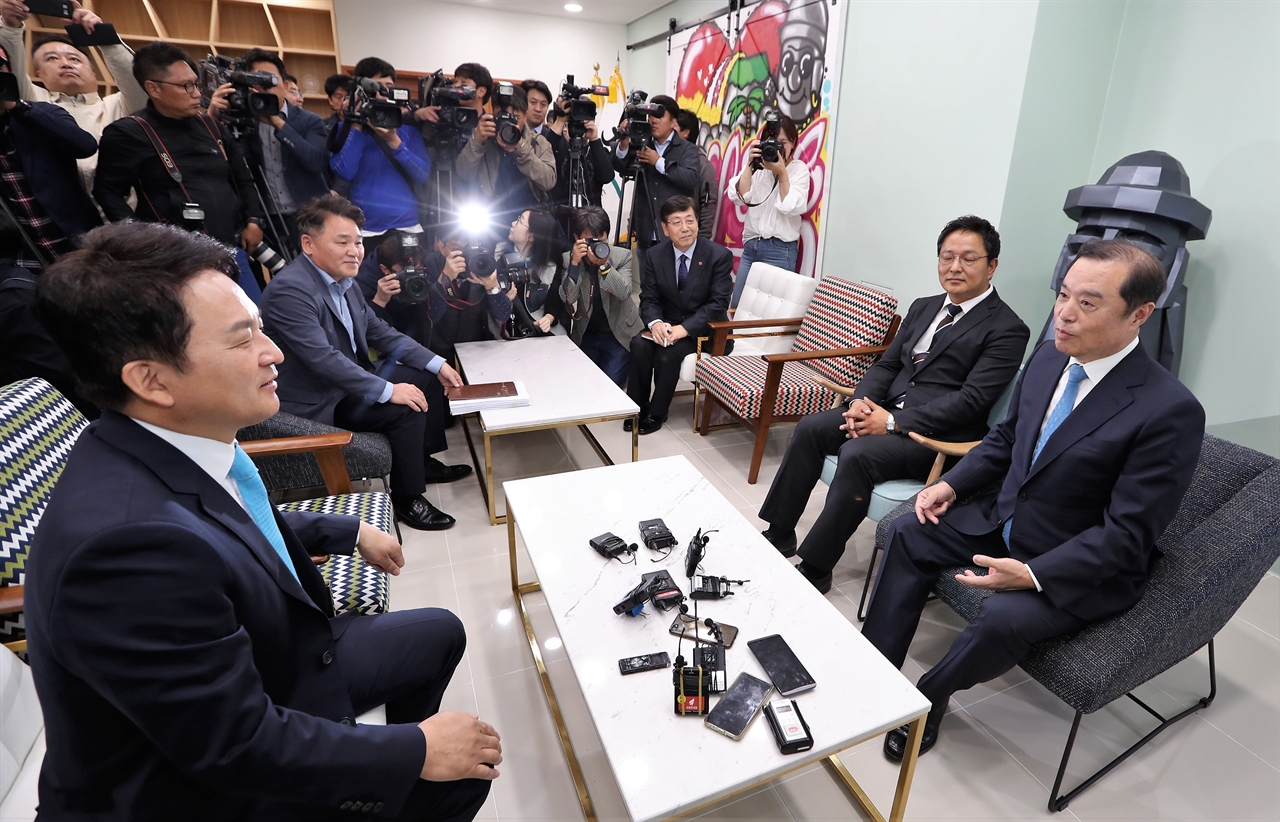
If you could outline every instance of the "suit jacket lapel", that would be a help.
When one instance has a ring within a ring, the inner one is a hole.
[[[941,339],[931,344],[928,356],[919,366],[923,367],[933,361],[936,356],[947,348],[950,344],[972,328],[989,319],[998,304],[998,296],[994,291],[989,298],[981,302],[971,310],[966,312],[955,322],[953,327],[945,333]]]
[[[1149,359],[1140,345],[1112,369],[1067,416],[1057,430],[1053,433],[1027,476],[1028,480],[1046,465],[1081,439],[1092,432],[1133,402],[1130,387],[1143,384]]]
[[[365,362],[369,362],[368,346],[366,334],[366,329],[365,307],[361,301],[360,296],[353,293],[359,288],[354,284],[345,290],[344,295],[353,324],[353,333],[357,347],[356,356]]]
[[[710,250],[707,241],[703,238],[699,238],[689,259],[689,270],[684,290],[681,296],[683,305],[686,299],[686,295],[691,295],[702,278],[706,276],[708,263],[710,256]]]
[[[910,329],[906,331],[902,352],[907,362],[912,362],[912,352],[915,346],[931,326],[946,297],[945,293],[927,299],[926,307],[920,312]]]

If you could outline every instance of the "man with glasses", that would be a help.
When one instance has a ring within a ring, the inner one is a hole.
[[[1028,328],[990,285],[998,264],[1000,237],[987,220],[969,214],[948,222],[937,239],[938,276],[945,293],[915,300],[888,350],[859,383],[849,405],[804,417],[798,424],[759,516],[771,526],[762,533],[786,558],[800,554],[799,571],[823,594],[831,589],[832,570],[845,551],[846,544],[868,512],[873,485],[893,479],[926,480],[936,454],[908,437],[908,431],[947,441],[970,442],[986,436],[989,412],[1018,370],[1030,335]],[[795,530],[828,455],[838,455],[838,466],[820,514],[798,549]]]
[[[646,329],[631,339],[628,393],[640,408],[639,434],[646,435],[659,430],[666,418],[684,358],[695,351],[697,337],[710,335],[710,322],[727,321],[727,308],[732,289],[732,254],[726,247],[699,237],[696,204],[689,196],[677,195],[667,200],[661,207],[660,222],[667,239],[641,253],[648,258],[641,272],[640,315]],[[625,421],[624,430],[631,430],[631,420]]]
[[[93,193],[110,222],[128,219],[167,223],[204,232],[225,244],[252,252],[263,239],[261,224],[265,215],[241,150],[220,121],[201,112],[201,96],[192,59],[181,49],[166,42],[154,42],[138,50],[133,61],[133,75],[150,100],[133,116],[115,122],[105,128],[99,148],[98,169]],[[232,91],[228,86],[215,93],[211,108]],[[138,193],[137,211],[126,202],[132,189]],[[172,169],[161,158],[162,152],[170,157]],[[248,261],[238,254],[243,271]],[[253,296],[257,287],[245,289]]]

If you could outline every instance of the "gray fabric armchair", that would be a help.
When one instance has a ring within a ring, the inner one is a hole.
[[[1020,667],[1076,711],[1049,803],[1050,811],[1062,811],[1074,798],[1173,723],[1209,706],[1217,693],[1213,639],[1280,556],[1280,460],[1206,434],[1196,475],[1175,517],[1158,544],[1165,555],[1157,563],[1142,599],[1130,610],[1068,636],[1041,643]],[[1065,795],[1059,793],[1081,718],[1122,697],[1129,697],[1161,723],[1127,750]],[[1130,692],[1207,646],[1209,651],[1210,693],[1177,715],[1165,718]],[[969,622],[976,620],[981,600],[991,593],[969,588],[953,579],[963,568],[942,571],[934,590],[939,598]],[[913,510],[913,497],[878,522],[876,548],[885,547],[891,522]]]
[[[264,456],[254,460],[268,491],[281,491],[322,486],[327,484],[316,458],[312,454],[301,453],[278,456]],[[341,450],[351,480],[377,478],[386,479],[391,470],[392,455],[387,438],[381,433],[352,433],[351,443]],[[236,438],[242,442],[272,439],[302,437],[344,432],[345,430],[281,412],[260,423],[240,430]]]

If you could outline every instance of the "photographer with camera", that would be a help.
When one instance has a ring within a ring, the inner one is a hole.
[[[570,336],[593,362],[620,387],[625,385],[628,373],[631,339],[642,331],[644,326],[632,296],[632,255],[628,250],[609,245],[610,220],[606,211],[597,205],[576,210],[570,223],[575,245],[565,256],[567,270],[560,286],[560,295],[573,321]]]
[[[569,74],[562,88],[560,97],[545,114],[539,132],[556,146],[558,137],[560,149],[557,155],[557,185],[552,199],[555,203],[576,208],[601,205],[603,188],[614,180],[615,173],[610,152],[601,140],[596,120],[597,108],[591,97],[600,87],[580,88],[575,85],[573,76]],[[579,201],[574,198],[578,188],[586,196]],[[549,122],[554,117],[557,123]]]
[[[262,241],[265,211],[256,193],[252,175],[239,146],[222,122],[201,112],[201,96],[194,63],[182,48],[158,40],[138,50],[133,61],[134,77],[150,98],[145,108],[108,126],[103,131],[93,194],[110,222],[132,219],[165,223],[206,233],[224,244],[243,249],[236,254],[242,273],[240,284],[252,298],[261,294],[243,251],[254,251]],[[127,199],[132,191],[138,192],[137,209],[131,208]],[[224,89],[213,96],[222,98],[234,92]]]
[[[789,116],[771,112],[766,115],[758,143],[752,146],[742,171],[725,193],[732,202],[747,209],[743,232],[743,252],[738,266],[730,307],[737,308],[752,262],[759,261],[792,271],[796,270],[799,234],[803,215],[808,207],[811,182],[807,164],[793,157],[799,135],[796,125]]]
[[[560,291],[565,269],[561,256],[559,227],[550,211],[543,209],[531,209],[523,212],[511,225],[508,236],[514,250],[524,260],[523,276],[514,277],[506,295],[511,302],[510,320],[499,338],[520,338],[528,336],[567,335],[569,319]],[[480,282],[490,288],[501,283],[484,278]]]
[[[532,132],[526,124],[527,100],[524,89],[500,81],[495,87],[492,100],[494,114],[483,114],[471,138],[462,149],[457,158],[456,173],[460,180],[477,186],[497,224],[512,220],[528,209],[535,208],[548,199],[557,181],[554,155],[547,139]]]
[[[376,97],[389,95],[395,81],[395,70],[388,62],[371,57],[360,60],[355,67],[355,84],[347,103],[343,121],[332,136],[329,147],[332,152],[330,166],[335,175],[350,184],[352,202],[363,210],[366,221],[361,233],[371,247],[377,247],[388,232],[396,230],[418,233],[422,231],[416,187],[425,184],[430,174],[431,162],[421,134],[411,122],[403,122],[396,104]]]
[[[329,163],[324,124],[320,117],[291,103],[284,79],[286,73],[283,61],[276,55],[255,47],[238,62],[248,72],[276,77],[276,85],[257,87],[277,97],[279,104],[279,113],[260,116],[244,147],[265,186],[260,189],[266,196],[265,204],[270,223],[286,232],[280,239],[292,256],[301,252],[295,216],[298,207],[329,191],[323,177]],[[223,119],[231,116],[228,93],[212,98],[208,112]],[[218,88],[219,93],[233,86],[229,82]]]
[[[719,187],[715,169],[710,162],[704,147],[698,143],[701,127],[698,117],[691,111],[681,110],[677,118],[677,133],[697,149],[699,162],[699,185],[694,198],[698,205],[699,215],[699,236],[708,240],[713,239]]]
[[[628,231],[640,249],[636,256],[642,270],[646,251],[662,239],[658,214],[665,203],[673,196],[693,197],[699,183],[699,162],[696,148],[676,133],[677,120],[680,110],[674,99],[665,95],[654,96],[646,105],[642,91],[634,94],[627,108],[628,116],[620,127],[622,135],[617,144],[613,161],[614,168],[625,177],[633,175],[636,181],[633,196],[633,219]],[[641,120],[641,116],[647,116],[647,124]]]
[[[9,70],[7,54],[0,48],[0,216],[17,222],[16,243],[0,250],[0,258],[9,257],[14,264],[37,272],[72,249],[72,238],[99,224],[99,215],[83,188],[75,159],[92,156],[96,148],[93,138],[78,126],[70,114],[56,105],[40,102],[27,102],[20,99],[17,79]]]

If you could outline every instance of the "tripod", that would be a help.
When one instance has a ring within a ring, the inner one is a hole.
[[[293,251],[285,241],[289,236],[289,230],[277,198],[266,180],[262,164],[255,159],[248,144],[249,135],[256,132],[257,121],[224,120],[233,139],[239,144],[242,157],[249,171],[254,191],[263,207],[266,217],[265,224],[275,249],[288,263],[294,259]],[[269,272],[265,272],[269,280]]]

